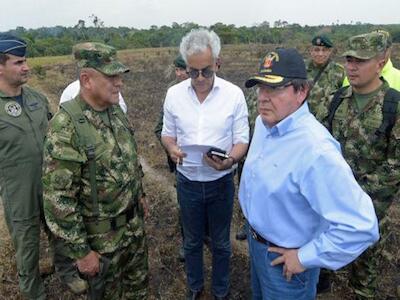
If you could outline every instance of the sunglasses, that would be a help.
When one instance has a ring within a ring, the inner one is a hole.
[[[214,75],[214,71],[212,70],[210,66],[209,66],[205,68],[200,70],[196,69],[194,69],[190,68],[187,72],[187,73],[191,79],[195,79],[199,77],[200,75],[200,74],[205,78],[210,78]]]

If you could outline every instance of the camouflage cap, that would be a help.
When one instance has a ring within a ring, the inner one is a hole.
[[[392,38],[389,32],[384,30],[379,29],[379,30],[375,31],[378,33],[382,35],[383,35],[383,39],[386,39],[386,48],[388,48],[392,46]]]
[[[346,49],[342,56],[349,56],[361,59],[370,59],[374,57],[387,49],[388,40],[387,36],[380,31],[376,31],[351,37],[350,37],[347,43]]]
[[[78,62],[78,66],[82,68],[93,68],[106,75],[111,76],[128,72],[129,68],[117,60],[116,55],[116,49],[110,46],[101,43],[95,42],[87,42],[78,44],[73,47],[73,53],[74,57]]]

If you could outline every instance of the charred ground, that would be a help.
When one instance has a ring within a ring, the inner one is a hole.
[[[145,173],[144,181],[146,192],[151,208],[151,215],[146,222],[149,249],[150,277],[150,299],[183,299],[186,289],[184,271],[184,265],[177,260],[177,253],[181,242],[178,224],[178,210],[174,186],[174,178],[167,169],[165,154],[153,132],[166,90],[171,77],[166,76],[166,70],[177,53],[176,49],[171,48],[122,51],[119,55],[122,60],[131,67],[131,72],[125,75],[123,94],[128,106],[129,119],[134,128],[140,154]],[[273,49],[275,45],[239,45],[239,46],[223,46],[221,76],[244,88],[244,80],[257,69],[259,59],[269,50]],[[50,100],[53,110],[57,109],[59,96],[67,84],[75,79],[76,71],[72,60],[61,64],[41,65],[34,67],[30,85],[42,91]],[[14,259],[14,254],[2,216],[2,210],[0,210],[0,299],[22,299],[18,291],[18,284]],[[250,299],[249,265],[246,242],[236,242],[232,234],[233,252],[231,267],[231,299]],[[380,299],[395,298],[396,292],[393,287],[397,285],[400,255],[388,257],[385,252],[381,259],[382,275],[379,284],[382,290],[382,295],[378,295]],[[54,274],[44,277],[49,299],[86,299],[71,294]],[[354,299],[347,286],[347,270],[337,273],[333,287],[333,292],[319,297],[319,299]],[[210,288],[211,263],[209,250],[205,247],[205,271],[207,278],[205,299],[211,299]],[[400,244],[399,231],[399,222],[395,222],[391,229],[394,234],[390,236],[393,255]],[[233,234],[242,222],[236,201],[232,225]],[[50,257],[46,241],[46,237],[43,233],[42,257]],[[399,220],[399,209],[395,205],[391,211],[394,219]]]

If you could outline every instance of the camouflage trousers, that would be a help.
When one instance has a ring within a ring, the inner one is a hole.
[[[380,235],[380,241],[362,254],[350,267],[350,284],[355,294],[357,299],[397,299],[400,295],[396,295],[400,286],[400,278],[398,272],[398,268],[400,259],[398,256],[398,246],[400,241],[399,236],[399,220],[393,220],[386,215],[379,223]]]
[[[101,253],[102,257],[110,263],[102,276],[102,280],[104,293],[101,298],[92,297],[93,288],[99,287],[97,280],[88,279],[89,287],[89,299],[133,299],[138,300],[147,298],[148,286],[148,253],[143,221],[142,217],[136,216],[128,225],[127,231],[125,232],[126,240],[123,247],[111,253]]]
[[[93,250],[101,253],[100,267],[100,273],[94,277],[90,277],[79,274],[73,260],[65,256],[62,250],[63,242],[59,240],[52,243],[55,251],[55,264],[57,272],[62,280],[70,280],[74,277],[79,276],[87,281],[89,288],[87,291],[89,300],[110,299],[134,299],[136,300],[147,299],[148,285],[148,253],[143,221],[142,217],[136,216],[127,226],[128,226],[123,243],[123,247],[111,253],[102,253],[100,249],[95,249],[99,244],[91,245]],[[100,241],[92,241],[95,243]]]

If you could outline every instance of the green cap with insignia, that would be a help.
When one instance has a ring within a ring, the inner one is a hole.
[[[388,46],[388,39],[386,34],[384,34],[380,31],[374,31],[372,32],[351,37],[350,37],[347,43],[346,49],[342,56],[349,56],[354,57],[360,59],[370,59],[374,57],[380,53],[386,50]]]
[[[327,36],[323,35],[316,35],[312,40],[312,45],[317,46],[321,46],[329,48],[331,48],[333,47],[333,43],[331,41]]]
[[[186,69],[186,64],[181,55],[179,55],[174,61],[174,66],[178,68],[185,69]]]
[[[73,53],[74,57],[77,61],[79,67],[84,68],[93,68],[106,75],[111,76],[124,73],[129,72],[129,68],[116,59],[116,49],[110,46],[101,43],[95,42],[87,42],[78,44],[73,47]]]

